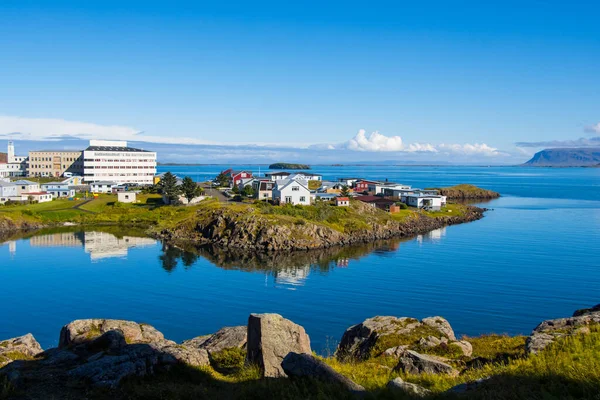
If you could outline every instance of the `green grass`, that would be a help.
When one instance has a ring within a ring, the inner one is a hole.
[[[388,382],[396,377],[424,386],[432,391],[431,399],[456,399],[455,395],[443,393],[453,386],[491,376],[489,381],[478,389],[459,397],[463,399],[546,399],[550,400],[569,399],[597,399],[600,388],[600,331],[594,330],[591,334],[572,337],[560,340],[538,355],[514,358],[502,363],[491,363],[479,369],[467,370],[458,376],[438,375],[410,375],[392,371],[397,361],[390,358],[377,358],[362,362],[344,363],[332,358],[321,358],[331,367],[367,389],[366,399],[409,399],[399,394],[390,392],[386,387]],[[230,375],[223,375],[210,368],[183,368],[151,378],[129,380],[118,392],[124,399],[261,399],[272,398],[292,400],[301,399],[316,399],[329,400],[355,398],[335,385],[309,379],[261,379],[255,366],[247,366]],[[523,338],[493,335],[480,338],[471,338],[478,355],[491,356],[507,351],[518,353],[523,349]]]

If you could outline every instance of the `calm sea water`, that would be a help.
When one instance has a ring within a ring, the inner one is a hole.
[[[221,326],[244,325],[250,312],[276,312],[306,327],[316,350],[332,349],[347,327],[373,315],[420,316],[442,315],[448,319],[458,334],[505,333],[528,333],[543,319],[570,315],[575,309],[600,303],[600,169],[546,169],[459,167],[314,167],[328,179],[356,175],[371,178],[384,178],[421,187],[471,183],[501,192],[505,197],[485,204],[490,210],[482,221],[442,229],[416,238],[305,254],[239,258],[236,254],[208,252],[192,254],[166,247],[135,232],[92,232],[56,231],[0,244],[0,339],[32,332],[44,347],[57,345],[60,326],[76,318],[113,318],[134,320],[153,324],[169,338],[179,341],[218,330]],[[179,167],[160,168],[196,178],[208,178],[225,167],[221,166]],[[246,167],[257,172],[259,167]]]

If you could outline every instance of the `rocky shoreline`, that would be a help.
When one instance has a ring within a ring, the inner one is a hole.
[[[16,398],[33,399],[53,397],[70,398],[84,392],[83,388],[94,387],[115,390],[124,382],[135,377],[142,378],[167,372],[178,366],[213,369],[226,375],[246,365],[255,366],[261,372],[257,378],[292,378],[313,379],[335,385],[352,393],[365,393],[366,389],[331,366],[339,362],[343,365],[371,361],[391,366],[388,390],[416,397],[427,397],[433,392],[417,384],[404,381],[401,376],[405,378],[436,375],[460,378],[473,369],[482,369],[499,361],[474,355],[473,344],[478,338],[457,338],[449,322],[438,316],[421,319],[406,317],[376,316],[348,328],[343,335],[333,358],[329,359],[313,355],[309,338],[303,327],[277,314],[250,314],[246,325],[224,328],[213,334],[200,336],[178,343],[166,339],[163,334],[150,325],[130,321],[103,319],[75,320],[61,329],[57,348],[43,350],[31,334],[0,341],[0,380],[8,382]],[[590,335],[600,324],[600,305],[588,309],[578,310],[571,317],[545,321],[539,324],[523,344],[521,358],[535,357],[555,342],[570,337]],[[493,383],[494,375],[484,379],[463,382],[445,391],[454,394],[480,390]]]
[[[225,208],[213,209],[203,213],[199,212],[196,220],[154,233],[155,238],[183,247],[192,246],[200,248],[209,246],[240,251],[267,252],[312,250],[361,244],[387,239],[411,237],[445,227],[480,220],[484,215],[485,209],[472,206],[465,206],[465,212],[460,215],[446,215],[438,217],[433,217],[418,212],[415,217],[400,221],[389,219],[382,222],[374,219],[367,227],[356,229],[350,232],[341,232],[325,225],[308,221],[300,221],[303,223],[273,224],[266,216],[256,215],[249,216],[233,212]]]

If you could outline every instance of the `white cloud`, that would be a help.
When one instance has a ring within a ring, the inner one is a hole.
[[[599,134],[600,136],[600,122],[597,124],[585,127],[585,132],[591,133],[594,134]]]
[[[455,154],[472,155],[477,155],[494,156],[502,154],[495,148],[491,147],[484,143],[477,143],[473,144],[441,144],[437,146],[437,150]]]
[[[229,143],[209,141],[197,138],[183,137],[166,134],[159,136],[148,135],[141,130],[132,127],[115,125],[102,125],[93,123],[50,118],[31,118],[12,116],[0,116],[0,138],[10,138],[16,140],[47,141],[52,141],[68,139],[78,139],[87,140],[91,139],[120,140],[165,144],[210,145],[233,145],[275,146],[301,148],[309,145],[301,143],[285,143],[287,144],[241,142]]]
[[[428,143],[420,143],[404,144],[401,136],[385,136],[376,131],[367,136],[365,130],[361,129],[354,138],[338,146],[338,148],[344,148],[349,150],[369,152],[398,152],[415,153],[419,152],[424,153],[437,153],[467,155],[483,155],[488,156],[500,154],[497,149],[490,146],[484,143],[466,144],[444,144],[436,145]]]
[[[398,136],[387,137],[377,132],[373,132],[367,137],[364,129],[361,129],[354,138],[350,139],[346,144],[345,147],[351,150],[362,151],[402,151],[404,148],[402,138]]]

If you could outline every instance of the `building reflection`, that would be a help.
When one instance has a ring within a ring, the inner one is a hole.
[[[98,231],[86,232],[78,231],[80,232],[62,232],[32,236],[29,240],[30,246],[35,247],[83,247],[85,252],[89,254],[92,261],[98,261],[107,258],[123,258],[127,257],[129,250],[133,248],[141,248],[155,245],[156,240],[147,237],[127,236],[117,236],[111,233]]]
[[[437,242],[441,241],[446,234],[446,227],[443,227],[429,232],[425,234],[417,236],[417,240],[419,244],[422,244],[426,242]]]

